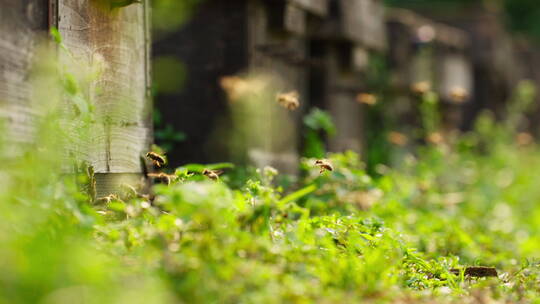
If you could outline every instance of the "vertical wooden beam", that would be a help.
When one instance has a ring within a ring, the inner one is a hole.
[[[0,0],[0,120],[7,123],[6,129],[8,139],[16,143],[25,143],[33,141],[34,131],[34,121],[39,115],[31,105],[31,98],[32,88],[29,80],[35,54],[37,47],[47,28],[47,14],[48,10],[45,2],[36,0]]]
[[[354,48],[350,45],[346,46],[333,44],[326,45],[326,72],[327,74],[326,106],[333,118],[337,131],[334,137],[329,138],[329,149],[334,152],[341,152],[351,150],[361,154],[363,148],[364,132],[364,110],[361,105],[356,100],[356,95],[360,92],[363,87],[363,80],[360,74],[353,71],[361,67],[354,64]],[[343,57],[349,57],[346,61]]]
[[[98,77],[90,82],[90,86],[84,89],[95,108],[96,124],[89,140],[92,151],[88,156],[97,174],[133,175],[142,171],[140,158],[149,148],[151,141],[151,106],[149,96],[149,49],[147,1],[138,2],[122,7],[110,7],[112,1],[92,0],[58,0],[58,28],[65,44],[77,62],[84,66],[90,66],[99,63],[104,67]]]
[[[273,12],[269,10],[264,1],[257,0],[255,1],[247,1],[248,9],[247,32],[247,47],[249,54],[248,70],[270,74],[276,77],[278,84],[276,89],[282,92],[298,91],[302,103],[307,103],[307,75],[305,67],[299,64],[307,56],[307,43],[304,36],[305,32],[306,13],[294,3],[287,2],[283,9],[284,18],[281,31],[271,27],[271,16]],[[277,168],[282,172],[293,174],[297,173],[300,127],[300,108],[293,112],[280,107],[275,100],[270,100],[264,103],[270,110],[262,112],[260,121],[270,130],[267,135],[258,130],[253,130],[266,137],[262,146],[250,146],[246,148],[251,162],[258,166],[271,165]]]

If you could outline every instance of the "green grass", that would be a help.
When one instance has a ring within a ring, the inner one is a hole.
[[[36,96],[49,96],[39,104],[50,111],[39,120],[35,142],[22,146],[11,146],[0,131],[0,304],[27,303],[438,303],[537,303],[540,286],[540,152],[539,146],[516,144],[515,137],[525,110],[534,98],[534,88],[526,83],[520,86],[509,107],[506,121],[496,123],[489,114],[479,117],[475,131],[449,138],[442,144],[384,150],[388,157],[362,157],[352,152],[327,155],[335,170],[321,174],[312,159],[302,159],[300,178],[282,177],[273,169],[232,168],[230,163],[207,165],[190,164],[174,170],[177,179],[170,185],[155,185],[152,190],[155,199],[140,197],[129,188],[108,202],[92,199],[91,174],[65,174],[75,160],[66,158],[66,147],[75,145],[65,133],[65,121],[74,121],[75,131],[83,138],[95,119],[92,107],[80,91],[80,80],[61,70],[54,83],[62,84],[66,97],[74,102],[74,112],[60,114],[42,103],[63,100],[47,91]],[[422,113],[425,132],[436,131],[438,123],[437,101],[424,100]],[[476,265],[495,267],[499,274],[496,278],[474,278],[450,271]],[[376,175],[368,174],[362,159],[395,159],[393,166],[373,165]],[[205,168],[229,170],[218,182],[212,181],[201,174]],[[307,138],[320,150],[318,135]],[[321,111],[324,122],[328,133],[330,123]],[[39,74],[50,80],[52,71]],[[321,126],[308,124],[314,131]]]
[[[186,169],[177,170],[178,181],[169,186],[154,186],[155,200],[149,206],[146,199],[123,195],[122,199],[94,205],[76,184],[85,184],[84,174],[76,179],[56,173],[59,162],[47,142],[35,143],[52,152],[38,155],[27,153],[9,163],[2,176],[0,226],[0,303],[174,303],[181,302],[250,303],[419,302],[475,302],[481,299],[505,302],[535,302],[540,290],[540,204],[540,151],[536,146],[516,147],[498,126],[488,121],[478,131],[462,137],[451,145],[430,145],[407,153],[395,168],[378,168],[382,177],[375,179],[367,175],[358,155],[352,152],[328,155],[336,170],[320,174],[310,158],[302,162],[303,173],[294,190],[273,185],[276,173],[273,169],[258,170],[240,187],[230,188],[227,174],[218,182],[211,181],[199,174],[189,175]],[[473,278],[453,274],[448,270],[475,265],[493,266],[499,273],[499,278]]]

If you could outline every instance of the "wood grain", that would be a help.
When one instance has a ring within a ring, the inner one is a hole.
[[[301,105],[306,103],[307,87],[307,73],[305,68],[300,65],[291,64],[291,60],[295,61],[304,59],[306,55],[306,43],[300,34],[274,35],[269,29],[269,23],[268,16],[261,1],[248,1],[247,47],[249,54],[249,71],[271,75],[276,81],[276,93],[295,90],[299,92]],[[291,112],[278,106],[274,99],[270,99],[263,105],[269,108],[263,112],[260,118],[261,125],[259,130],[253,130],[254,134],[265,134],[264,141],[260,146],[251,146],[246,148],[252,162],[260,166],[265,165],[275,165],[281,172],[296,174],[296,162],[298,161],[300,116],[301,109]],[[261,52],[261,46],[278,46],[283,50],[295,50],[294,58],[287,56],[274,56],[268,52]],[[269,133],[260,133],[264,129],[269,129]]]
[[[149,148],[151,142],[150,103],[148,96],[149,83],[148,70],[148,40],[146,2],[133,4],[122,8],[110,9],[93,0],[58,0],[58,28],[63,37],[64,43],[78,62],[90,66],[101,61],[104,67],[101,74],[84,89],[95,108],[97,119],[88,143],[91,153],[86,153],[86,157],[94,166],[97,173],[134,173],[141,172],[140,158]]]
[[[328,45],[326,48],[326,71],[327,76],[325,85],[326,87],[326,93],[325,100],[328,110],[332,116],[336,129],[336,134],[329,138],[329,147],[332,152],[343,152],[349,149],[361,154],[364,137],[364,130],[363,126],[364,116],[363,106],[355,101],[357,93],[361,91],[362,78],[355,72],[344,73],[340,62],[342,59],[342,53],[336,45]]]
[[[386,48],[386,33],[384,11],[384,6],[381,0],[340,0],[340,10],[342,17],[342,30],[345,36],[353,41],[363,43],[364,46],[381,51]]]
[[[0,119],[5,121],[9,140],[16,143],[23,143],[32,141],[34,136],[34,122],[39,115],[37,111],[32,108],[31,99],[32,89],[30,79],[30,72],[33,64],[35,51],[43,37],[46,28],[47,12],[46,7],[43,1],[31,0],[0,0],[0,104]]]

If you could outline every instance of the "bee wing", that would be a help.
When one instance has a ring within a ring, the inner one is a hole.
[[[219,176],[223,174],[224,172],[224,170],[213,170],[213,174],[214,173]]]

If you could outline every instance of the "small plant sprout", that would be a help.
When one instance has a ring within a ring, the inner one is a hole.
[[[300,106],[299,95],[298,91],[290,91],[292,92],[278,94],[276,98],[277,102],[283,107],[289,110],[294,110],[298,108]]]

